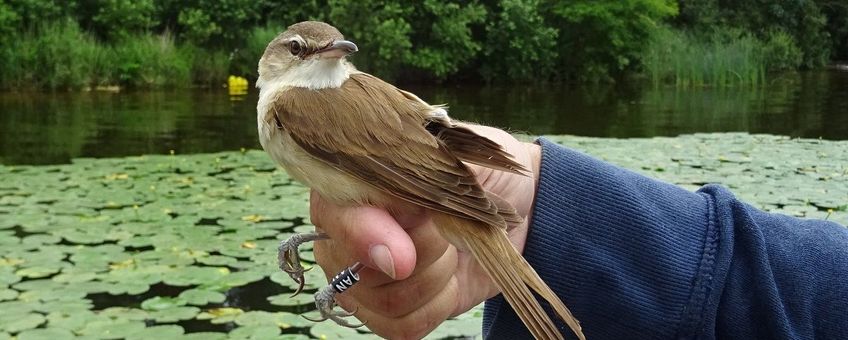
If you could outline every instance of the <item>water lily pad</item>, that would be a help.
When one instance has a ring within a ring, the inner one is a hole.
[[[201,284],[217,281],[229,276],[232,275],[229,269],[225,267],[207,267],[187,266],[189,267],[184,267],[171,275],[164,277],[163,282],[172,286],[185,286]]]
[[[117,319],[116,320],[108,319],[103,319],[101,320],[93,321],[87,324],[79,332],[81,335],[94,337],[102,339],[120,339],[142,331],[145,327],[145,323],[142,321],[133,321]]]
[[[294,327],[298,327],[305,324],[303,322],[297,321],[298,316],[295,314],[284,312],[278,312],[274,313],[262,311],[250,311],[239,315],[235,318],[234,322],[241,326],[272,325],[284,329]]]
[[[354,329],[341,326],[331,322],[323,322],[319,323],[316,323],[311,327],[309,331],[312,336],[321,339],[372,339],[376,336],[372,335],[374,334],[362,333]]]
[[[181,326],[175,325],[156,325],[158,326],[146,327],[140,331],[127,336],[127,340],[168,339],[175,339],[180,338],[185,332]]]
[[[76,313],[85,312],[94,307],[91,301],[87,299],[71,299],[69,300],[61,300],[45,301],[38,304],[33,304],[32,309],[43,313],[61,312],[59,313]]]
[[[160,323],[168,323],[192,319],[200,313],[200,309],[196,307],[192,307],[175,307],[153,311],[149,313],[149,317],[154,320]]]
[[[153,311],[169,309],[180,306],[183,306],[187,303],[186,300],[179,298],[165,297],[157,296],[146,300],[141,303],[141,308],[148,311]]]
[[[219,324],[233,322],[235,318],[244,313],[243,309],[235,308],[224,307],[222,308],[218,308],[210,309],[198,314],[196,318],[199,320],[210,320],[211,323],[215,324]]]
[[[181,292],[178,298],[183,300],[190,304],[200,306],[206,305],[210,303],[222,303],[226,298],[226,296],[218,291],[201,289],[192,289]]]
[[[47,326],[53,328],[60,328],[74,331],[82,329],[88,323],[97,319],[95,314],[90,311],[79,311],[71,313],[61,312],[52,312],[46,315],[47,322]]]
[[[10,289],[4,289],[0,288],[0,301],[12,300],[16,298],[19,294],[18,291]]]
[[[227,338],[227,333],[211,332],[197,332],[195,333],[189,333],[184,335],[180,340],[222,340]]]
[[[27,313],[21,314],[15,313],[11,313],[6,309],[0,317],[0,331],[5,331],[11,333],[16,333],[21,331],[35,328],[46,322],[46,320],[43,315],[36,313]]]
[[[252,339],[250,340],[270,339],[280,334],[280,328],[273,325],[254,325],[252,326],[243,326],[235,329],[229,333],[229,339]]]
[[[0,270],[0,286],[13,284],[19,282],[22,278],[19,276],[11,272]]]
[[[197,262],[208,265],[213,266],[225,266],[237,262],[235,258],[227,256],[215,255],[208,256],[197,258]]]
[[[17,335],[17,339],[22,340],[49,340],[66,339],[70,339],[74,338],[74,334],[70,330],[62,328],[43,328],[39,329],[34,329],[26,330],[22,332]]]
[[[315,303],[314,296],[313,294],[303,292],[293,297],[292,298],[291,293],[287,293],[271,296],[270,295],[267,299],[271,304],[281,306],[288,306],[286,307],[294,306],[311,305]]]
[[[39,266],[29,267],[18,270],[15,274],[22,277],[29,278],[40,278],[50,276],[60,271],[61,267],[57,266],[53,267]]]
[[[317,289],[326,285],[328,281],[322,270],[317,266],[314,268],[304,273],[305,282],[304,287],[305,290],[310,290]],[[287,273],[277,270],[270,277],[271,280],[283,286],[285,286],[292,290],[297,289],[298,285]],[[308,269],[308,264],[306,264],[306,265]]]
[[[150,286],[147,284],[139,282],[117,282],[111,284],[108,288],[107,292],[112,295],[120,295],[122,294],[135,295],[143,293],[149,290]]]
[[[142,321],[150,318],[149,312],[141,309],[124,307],[109,307],[98,312],[98,315],[112,318],[116,318],[135,321]]]

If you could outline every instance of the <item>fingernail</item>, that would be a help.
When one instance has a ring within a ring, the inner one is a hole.
[[[377,266],[380,270],[393,279],[395,279],[395,272],[393,260],[390,253],[389,249],[384,245],[374,245],[369,249],[369,254],[372,260]]]

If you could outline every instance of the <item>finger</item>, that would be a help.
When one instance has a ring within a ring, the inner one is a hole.
[[[344,207],[335,205],[322,198],[313,190],[310,200],[311,219],[315,225],[328,235],[334,241],[332,245],[342,248],[341,253],[352,255],[348,265],[358,261],[373,269],[377,269],[394,279],[403,279],[409,276],[414,269],[416,260],[415,246],[412,240],[404,230],[386,210],[370,207]]]
[[[449,247],[449,243],[444,239],[430,219],[420,226],[403,229],[415,245],[416,261],[412,276],[416,275],[419,271],[424,270],[443,256]],[[316,243],[314,250],[316,259],[330,276],[350,265],[351,255],[345,252],[342,245],[334,240],[322,243]],[[379,287],[396,281],[378,270],[366,269],[359,273],[361,281],[358,285],[372,288]]]
[[[343,294],[351,295],[359,307],[363,307],[376,313],[387,317],[398,318],[417,310],[444,290],[456,269],[457,265],[457,257],[455,249],[451,247],[451,251],[446,252],[436,262],[404,280],[396,281],[377,287],[368,287],[360,284]],[[364,279],[361,283],[367,283]]]
[[[367,308],[359,308],[355,314],[358,319],[367,323],[370,330],[382,337],[392,339],[419,339],[433,330],[451,315],[457,304],[459,293],[459,288],[455,277],[451,277],[444,289],[440,290],[437,295],[428,301],[418,309],[399,318],[388,317]],[[342,294],[336,297],[339,304],[349,310],[354,310],[358,301]]]

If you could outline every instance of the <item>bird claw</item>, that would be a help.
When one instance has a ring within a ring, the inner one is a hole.
[[[278,260],[279,268],[288,274],[294,281],[298,283],[298,287],[291,297],[298,295],[303,290],[305,283],[304,273],[312,269],[312,267],[305,269],[301,264],[298,249],[301,244],[310,241],[320,240],[329,238],[326,234],[320,233],[305,233],[293,235],[286,240],[282,241],[278,249]]]
[[[364,326],[365,322],[357,324],[353,323],[344,318],[353,316],[359,308],[357,308],[352,312],[334,310],[335,305],[336,306],[334,297],[336,292],[330,284],[315,294],[315,302],[321,317],[316,319],[303,316],[307,320],[315,322],[321,322],[329,319],[341,326],[351,328],[358,328]]]

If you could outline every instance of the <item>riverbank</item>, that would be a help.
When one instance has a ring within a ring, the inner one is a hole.
[[[96,337],[181,338],[206,339],[259,337],[265,339],[347,338],[365,337],[362,333],[324,323],[314,324],[301,318],[297,314],[312,315],[311,293],[326,282],[319,269],[308,272],[306,292],[295,299],[286,298],[295,288],[290,278],[275,267],[278,240],[312,228],[308,223],[307,189],[294,183],[259,150],[187,155],[153,155],[118,158],[79,158],[66,165],[32,166],[0,166],[0,311],[0,339],[36,335],[67,338],[74,334]],[[693,190],[706,183],[722,183],[753,205],[772,211],[848,223],[848,142],[731,133],[686,135],[674,138],[623,139],[553,136],[547,138],[652,177],[659,178]],[[474,336],[480,331],[481,314],[478,309],[442,326],[434,336]],[[307,248],[303,260],[314,261]]]

